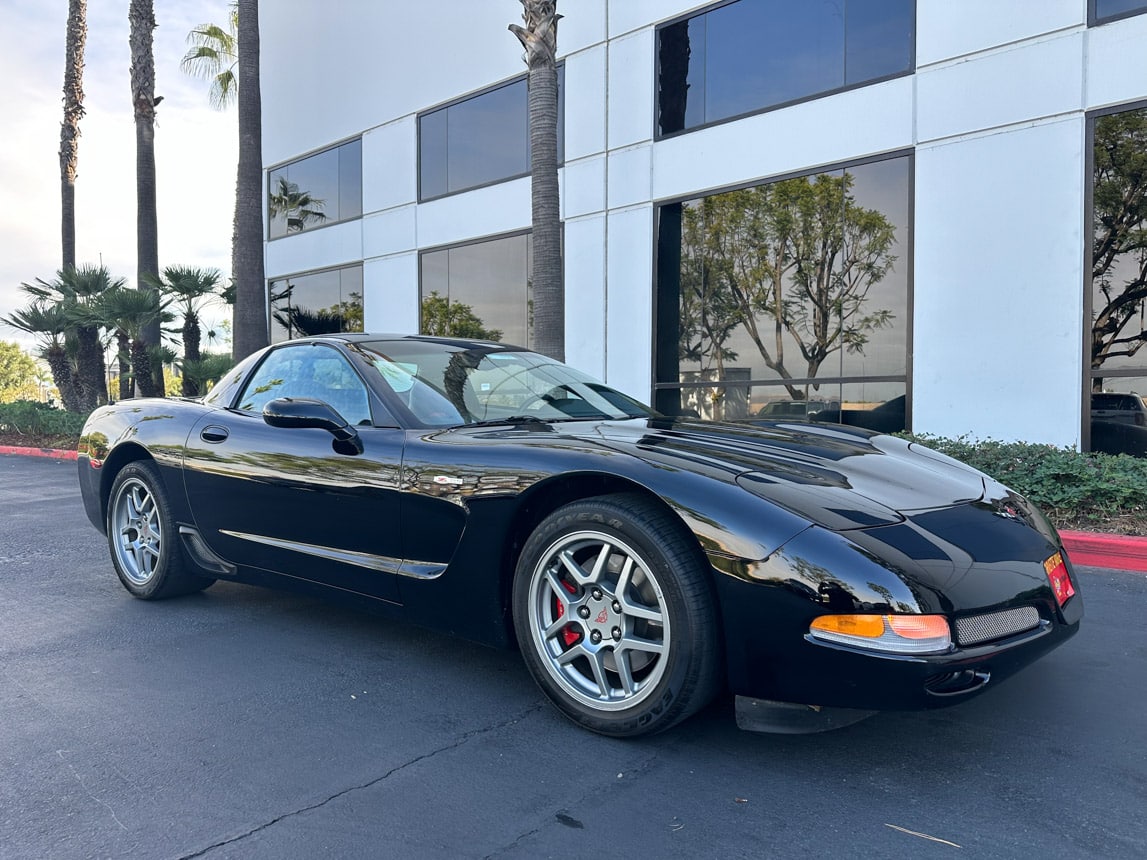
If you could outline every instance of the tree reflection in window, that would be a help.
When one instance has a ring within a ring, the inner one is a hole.
[[[297,184],[290,182],[285,177],[278,177],[276,185],[268,199],[269,212],[272,219],[280,218],[284,219],[287,233],[300,232],[308,226],[314,226],[325,221],[327,216],[324,212],[325,201],[313,197],[308,191],[300,190]]]
[[[1091,380],[1090,434],[1091,449],[1147,455],[1147,422],[1141,400],[1143,377],[1147,376],[1147,288],[1147,107],[1095,118],[1093,129],[1093,208],[1090,376]]]
[[[269,288],[272,325],[272,341],[277,342],[293,338],[363,330],[364,320],[362,266],[351,266],[272,281]]]

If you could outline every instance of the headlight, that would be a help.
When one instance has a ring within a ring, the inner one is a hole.
[[[887,615],[851,614],[847,615],[827,615],[816,618],[810,626],[810,636],[815,639],[882,652],[911,655],[941,653],[951,650],[952,645],[950,629],[946,617],[938,615]]]

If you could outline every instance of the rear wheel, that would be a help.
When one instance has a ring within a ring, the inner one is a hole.
[[[136,597],[150,600],[167,598],[200,591],[211,585],[216,580],[195,573],[180,544],[175,523],[156,467],[151,462],[137,461],[127,465],[118,473],[112,487],[108,508],[107,533],[112,560],[118,576],[125,588]]]
[[[638,494],[619,494],[572,503],[554,512],[539,525],[522,550],[514,582],[514,621],[525,662],[542,691],[570,719],[591,730],[611,736],[635,736],[664,730],[697,711],[714,696],[719,678],[719,636],[711,586],[698,549],[680,524]]]

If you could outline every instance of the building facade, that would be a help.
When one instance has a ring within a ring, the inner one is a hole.
[[[559,0],[560,137],[567,361],[660,408],[722,418],[808,415],[881,429],[1021,440],[1147,453],[1146,393],[1147,191],[1147,3],[1142,0],[817,0],[800,4],[779,0]],[[519,0],[426,4],[348,0],[337,7],[301,0],[261,9],[263,118],[268,224],[266,251],[273,339],[346,328],[402,332],[454,332],[529,345],[530,190],[524,64],[508,24],[520,20]]]

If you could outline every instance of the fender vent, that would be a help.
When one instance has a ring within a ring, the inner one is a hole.
[[[1037,627],[1041,619],[1036,608],[1032,606],[1024,606],[998,612],[956,619],[956,631],[959,644],[965,646],[974,645],[993,640],[1005,638]]]

